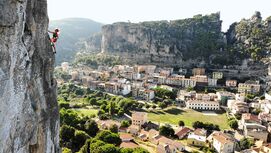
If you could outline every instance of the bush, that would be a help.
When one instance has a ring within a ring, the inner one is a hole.
[[[88,139],[88,141],[87,139],[84,145],[83,145],[78,153],[90,153],[90,146],[92,139]]]
[[[253,144],[253,141],[252,140],[247,138],[242,138],[244,139],[241,139],[239,143],[241,150],[249,149]]]
[[[119,117],[123,116],[125,112],[124,111],[123,109],[119,109],[118,111],[118,115]]]
[[[93,106],[98,104],[96,98],[90,98],[89,100],[89,104]]]
[[[80,118],[76,112],[72,110],[67,110],[63,108],[60,111],[60,122],[62,126],[64,124],[69,125],[73,127],[77,127],[78,123],[79,125],[80,119]]]
[[[60,142],[61,146],[67,147],[71,147],[70,144],[74,136],[75,130],[76,129],[72,127],[67,125],[62,125],[60,129],[60,136],[59,134],[60,138]]]
[[[73,138],[72,141],[73,146],[74,150],[78,151],[85,143],[86,140],[90,138],[90,137],[86,132],[78,130],[76,130]]]
[[[104,146],[106,143],[100,140],[96,140],[91,142],[90,143],[90,149],[93,153],[97,153],[101,152],[99,147],[102,146]]]
[[[157,106],[156,105],[152,105],[152,108],[155,109],[156,109]]]
[[[184,121],[180,120],[178,123],[179,126],[185,126],[185,125]]]
[[[109,119],[109,115],[105,114],[101,114],[100,116],[99,114],[99,119],[101,120],[105,120]]]
[[[108,129],[113,133],[118,133],[118,127],[115,123],[114,125],[113,125]]]
[[[59,105],[60,110],[62,108],[69,109],[70,107],[69,103],[65,102],[60,102]]]
[[[238,121],[234,119],[231,120],[230,121],[229,119],[228,124],[232,129],[237,130],[238,128]]]
[[[85,125],[85,130],[89,136],[93,137],[96,136],[96,135],[99,130],[97,123],[93,120],[90,120],[86,122]]]
[[[166,126],[161,126],[159,129],[159,134],[163,136],[169,137],[173,137],[175,132],[174,132],[173,128],[169,125],[164,125]]]
[[[101,131],[101,132],[97,134],[96,138],[103,141],[107,143],[113,144],[117,146],[121,144],[121,140],[118,134],[110,132],[111,131]]]
[[[158,87],[153,89],[155,91],[155,95],[160,98],[165,99],[175,99],[177,96],[177,92],[172,91]]]
[[[167,107],[167,104],[163,102],[158,102],[158,107],[162,108],[163,109]]]
[[[119,149],[112,144],[107,144],[103,146],[100,146],[100,152],[103,153],[118,153],[119,151]]]
[[[192,123],[192,127],[195,129],[199,128],[203,128],[209,132],[216,130],[216,131],[220,131],[220,130],[219,126],[211,123],[205,123],[198,121]]]
[[[69,149],[65,147],[63,148],[62,149],[62,153],[72,153],[71,149]]]
[[[105,114],[105,111],[103,110],[99,110],[97,114],[99,116]]]
[[[129,127],[130,125],[129,121],[123,120],[121,123],[121,127]]]

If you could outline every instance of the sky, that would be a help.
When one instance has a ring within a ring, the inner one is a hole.
[[[129,21],[132,22],[151,21],[162,20],[172,20],[188,18],[198,14],[202,14],[204,15],[219,12],[223,21],[222,26],[223,31],[227,30],[230,24],[234,22],[239,21],[243,18],[249,18],[253,15],[255,11],[260,11],[264,19],[269,16],[271,16],[271,0],[48,0],[48,8],[49,16],[50,20],[56,20],[66,18],[76,17],[92,19],[92,20],[106,24],[110,24],[116,22],[124,21],[125,22]]]

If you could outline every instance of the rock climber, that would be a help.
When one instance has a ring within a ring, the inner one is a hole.
[[[50,39],[51,45],[53,48],[53,52],[56,53],[56,43],[59,37],[60,31],[57,27],[55,30],[56,31],[47,31],[52,34],[52,38]]]

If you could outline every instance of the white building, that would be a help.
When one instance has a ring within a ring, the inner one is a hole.
[[[200,146],[204,146],[206,142],[207,138],[207,131],[203,129],[197,129],[193,132],[189,133],[187,140],[187,142],[189,145]]]
[[[182,78],[181,86],[186,88],[191,87],[195,87],[196,85],[196,81],[191,79],[185,78],[183,80]]]
[[[263,101],[259,101],[261,102],[259,103],[261,111],[267,113],[271,113],[271,102],[268,100],[261,100]]]
[[[162,85],[158,87],[161,87],[159,88],[165,89],[171,91],[173,91],[173,87],[171,87],[166,85]]]
[[[248,113],[249,111],[249,107],[247,103],[241,101],[235,100],[228,100],[227,106],[231,111],[232,113],[237,114]]]
[[[208,110],[220,110],[220,106],[219,102],[215,101],[211,101],[195,100],[188,100],[186,103],[186,107],[190,109]]]
[[[208,86],[217,86],[217,79],[214,79],[208,78]]]
[[[138,88],[138,93],[136,97],[138,97],[143,99],[147,101],[148,101],[152,100],[155,96],[155,94],[153,90],[146,89],[144,88],[140,88],[139,90]]]
[[[121,91],[122,95],[126,95],[130,93],[131,91],[131,84],[127,83],[128,84],[121,84]]]
[[[207,138],[210,143],[211,143],[215,150],[219,153],[233,153],[234,151],[234,143],[233,139],[228,136],[222,132],[218,131],[215,131]]]
[[[269,93],[265,93],[265,99],[270,100],[271,102],[271,95]]]
[[[245,94],[243,93],[239,94],[236,94],[235,97],[236,100],[243,102],[245,101]]]
[[[69,63],[68,62],[65,62],[61,63],[62,72],[63,71],[68,72],[69,68]]]

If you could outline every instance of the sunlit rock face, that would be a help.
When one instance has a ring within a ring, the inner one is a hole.
[[[52,153],[59,152],[59,116],[56,98],[56,83],[53,77],[54,63],[54,57],[47,32],[48,27],[47,4],[47,0],[1,0],[0,3],[0,153]]]
[[[207,59],[212,54],[217,53],[223,44],[223,36],[221,32],[221,22],[219,13],[215,13],[213,14],[204,16],[198,15],[191,18],[181,20],[167,21],[144,22],[140,23],[126,23],[122,22],[103,26],[102,31],[101,49],[102,53],[117,55],[121,56],[123,60],[128,60],[124,63],[132,63],[145,64],[147,63],[166,66],[189,65],[196,63],[200,63],[203,59]]]

